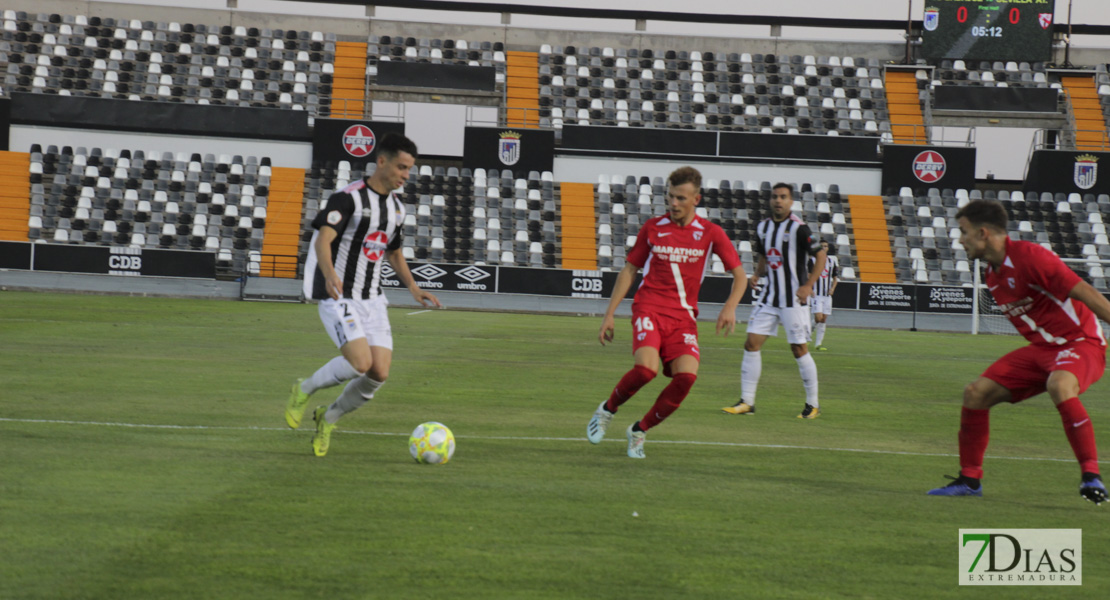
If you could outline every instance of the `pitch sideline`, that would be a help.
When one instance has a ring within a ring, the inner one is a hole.
[[[800,450],[922,457],[959,457],[955,454],[945,453],[926,453],[868,449],[807,446],[783,444],[763,444],[732,442],[711,442],[687,440],[652,440],[653,445],[678,445]],[[251,426],[243,427],[195,425],[167,425],[133,423],[36,419],[21,419],[0,417],[0,422],[31,424],[114,427],[145,429],[186,430],[205,431],[243,431],[290,432],[288,428]],[[467,435],[455,437],[459,439],[476,440],[544,441],[583,442],[586,438],[566,437],[517,436],[483,436]],[[1037,457],[992,456],[991,460],[1008,460],[1046,462],[1073,462],[1074,459],[1064,459]],[[336,433],[360,435],[404,437],[409,433],[364,431],[345,429]],[[625,444],[624,440],[611,439],[602,441]]]

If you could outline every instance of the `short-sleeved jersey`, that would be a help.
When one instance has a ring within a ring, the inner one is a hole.
[[[1067,294],[1082,280],[1051,251],[1031,242],[1011,240],[1007,238],[1003,263],[999,268],[987,265],[985,281],[997,305],[1021,334],[1034,345],[1056,346],[1084,340],[1095,341],[1105,346],[1106,342],[1095,315],[1084,303],[1073,301]]]
[[[834,280],[838,278],[839,272],[839,263],[838,259],[835,255],[829,254],[826,258],[824,269],[814,285],[814,296],[830,296]],[[811,272],[816,262],[816,257],[810,256],[807,261],[808,268]]]
[[[315,230],[310,244],[304,272],[304,295],[316,299],[328,298],[323,272],[319,268],[314,245],[322,227],[331,227],[339,233],[330,246],[334,268],[343,281],[343,297],[351,299],[367,299],[381,294],[380,275],[385,252],[400,249],[403,238],[402,228],[406,210],[395,192],[382,196],[372,190],[364,178],[333,193],[311,223]]]
[[[701,284],[710,263],[709,254],[716,254],[729,272],[741,264],[736,250],[721,227],[707,220],[697,216],[684,228],[665,216],[649,219],[641,228],[633,247],[625,258],[629,263],[644,269],[642,281],[634,296],[633,308],[640,306],[650,306],[655,310],[677,315],[685,314],[695,320],[698,313],[697,302]]]
[[[807,266],[809,256],[815,256],[821,249],[820,242],[812,233],[809,227],[795,215],[791,215],[779,223],[770,218],[765,219],[756,226],[756,236],[753,251],[764,256],[766,260],[766,284],[753,302],[779,308],[788,308],[798,305],[797,291],[807,280],[810,272]]]

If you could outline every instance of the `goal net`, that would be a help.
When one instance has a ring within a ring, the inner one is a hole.
[[[993,298],[982,281],[982,265],[977,258],[974,262],[973,285],[974,297],[971,334],[978,334],[1019,335],[1009,320],[996,306]],[[1110,260],[1094,259],[1081,259],[1063,258],[1063,262],[1082,275],[1090,273],[1097,267],[1099,271],[1110,271]],[[1100,324],[1104,332],[1110,330],[1110,325],[1100,320]],[[1107,289],[1099,289],[1100,292],[1106,293]]]

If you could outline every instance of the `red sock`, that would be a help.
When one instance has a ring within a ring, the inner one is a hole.
[[[656,376],[656,372],[646,367],[637,364],[633,369],[627,372],[617,384],[606,403],[606,410],[614,414],[619,407]]]
[[[697,378],[697,374],[689,373],[678,373],[673,376],[671,383],[665,387],[652,407],[640,422],[640,429],[646,431],[659,424],[675,411],[685,399]]]
[[[1077,396],[1059,404],[1057,408],[1062,418],[1065,433],[1080,464],[1082,472],[1099,474],[1096,443],[1092,424],[1088,414]]]
[[[989,440],[989,409],[971,409],[964,407],[961,414],[961,425],[958,437],[961,470],[959,474],[974,479],[981,479],[983,475],[983,459]]]

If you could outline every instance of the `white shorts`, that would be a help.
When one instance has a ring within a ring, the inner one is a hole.
[[[811,296],[808,301],[812,311],[815,314],[819,313],[827,315],[831,315],[832,311],[832,296]]]
[[[387,311],[387,302],[384,295],[380,295],[375,298],[365,300],[337,299],[320,300],[318,307],[319,315],[329,336],[338,348],[352,340],[364,338],[370,346],[378,346],[392,350],[393,346],[392,334]]]
[[[810,317],[807,305],[788,308],[780,308],[763,305],[757,305],[752,308],[747,327],[747,333],[770,336],[777,336],[778,326],[781,322],[786,331],[786,338],[789,344],[807,344],[810,333]]]

